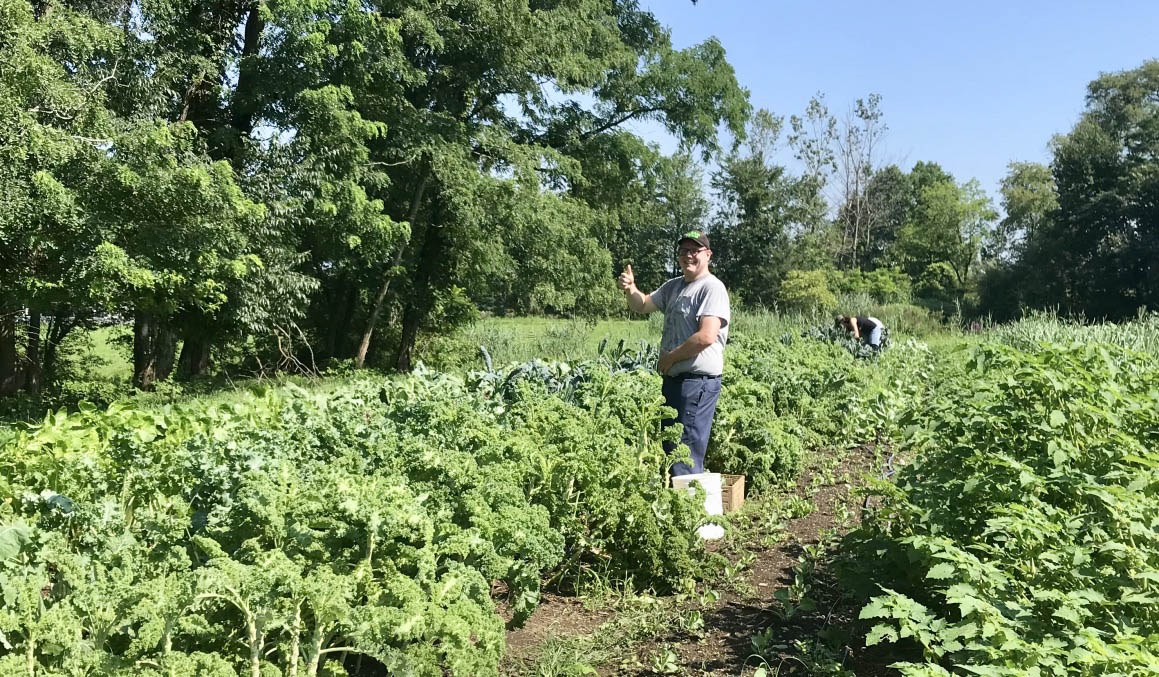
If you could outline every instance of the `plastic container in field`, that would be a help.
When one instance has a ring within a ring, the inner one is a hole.
[[[674,476],[671,481],[674,489],[686,491],[690,494],[694,494],[695,490],[694,484],[699,484],[706,493],[704,507],[709,515],[723,515],[722,492],[722,479],[720,473],[699,473]],[[697,529],[698,535],[705,540],[713,540],[722,537],[724,533],[723,527],[715,524],[706,524]]]

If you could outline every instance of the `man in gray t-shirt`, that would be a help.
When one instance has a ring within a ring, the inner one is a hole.
[[[682,462],[672,465],[671,474],[676,475],[704,472],[704,459],[721,384],[720,379],[723,367],[723,354],[730,322],[730,309],[727,291],[722,282],[708,271],[712,253],[707,236],[695,230],[683,234],[678,242],[678,260],[683,276],[669,280],[651,294],[645,295],[636,288],[630,265],[619,277],[618,284],[626,294],[629,308],[636,312],[647,313],[659,310],[664,313],[665,321],[657,370],[664,376],[663,393],[667,404],[677,411],[676,418],[664,421],[666,426],[678,421],[684,426],[681,441],[691,450],[692,466]]]

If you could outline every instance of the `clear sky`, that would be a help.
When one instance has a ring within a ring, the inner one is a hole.
[[[812,95],[823,91],[830,111],[840,118],[855,100],[879,92],[888,132],[884,144],[884,158],[908,171],[917,160],[935,161],[961,181],[975,177],[999,207],[998,185],[1011,161],[1049,162],[1048,144],[1053,134],[1069,132],[1083,110],[1087,84],[1101,73],[1131,69],[1159,56],[1159,0],[1024,0],[957,2],[938,1],[712,0],[640,0],[671,31],[674,45],[682,49],[714,36],[721,41],[742,85],[751,91],[751,103],[785,117],[802,113]],[[651,127],[638,129],[669,152],[676,146]]]

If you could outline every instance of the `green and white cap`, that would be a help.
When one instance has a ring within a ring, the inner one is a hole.
[[[705,248],[711,249],[707,234],[700,230],[690,230],[681,235],[678,240],[678,245],[685,240],[693,241]]]

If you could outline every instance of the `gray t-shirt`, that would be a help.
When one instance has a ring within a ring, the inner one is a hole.
[[[673,376],[687,373],[721,375],[723,368],[723,352],[727,339],[730,316],[730,305],[726,288],[718,278],[709,273],[687,284],[682,277],[670,279],[651,294],[651,300],[663,313],[665,319],[661,347],[663,351],[671,351],[683,343],[699,329],[700,318],[706,315],[720,317],[721,327],[715,343],[705,349],[695,357],[675,363],[667,374]]]

